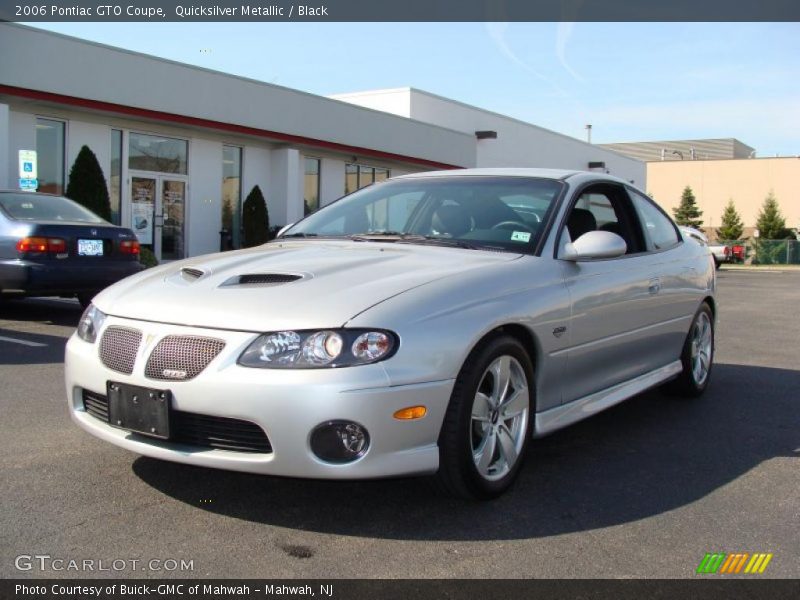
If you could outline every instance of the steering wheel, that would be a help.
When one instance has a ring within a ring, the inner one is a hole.
[[[530,233],[534,233],[534,230],[528,225],[522,222],[518,221],[510,220],[506,220],[498,223],[492,226],[491,229],[505,229],[510,230],[521,229],[525,231]]]

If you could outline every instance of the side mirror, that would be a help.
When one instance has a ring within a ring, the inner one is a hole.
[[[613,258],[624,255],[627,250],[627,245],[623,238],[614,233],[606,231],[591,231],[584,234],[572,243],[567,243],[564,247],[562,258],[569,261],[575,262],[583,260]]]
[[[278,238],[282,236],[282,234],[294,225],[294,223],[289,223],[281,228],[276,234],[276,238]]]

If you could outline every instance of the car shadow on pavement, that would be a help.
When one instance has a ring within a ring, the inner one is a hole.
[[[56,298],[23,298],[18,299],[0,299],[0,320],[7,320],[33,322],[73,327],[77,327],[83,310],[79,303],[75,300]]]
[[[658,391],[650,391],[588,420],[533,443],[517,484],[502,498],[483,503],[455,500],[436,493],[425,478],[343,482],[298,480],[235,473],[187,466],[140,457],[133,464],[134,473],[150,486],[175,499],[213,513],[286,528],[332,534],[404,540],[493,540],[534,538],[617,525],[657,515],[697,501],[769,459],[789,456],[799,458],[800,412],[796,395],[800,385],[800,371],[717,363],[711,385],[704,398],[689,400],[671,398]]]
[[[82,309],[78,301],[44,298],[0,300],[0,365],[29,365],[62,363],[64,359],[65,344],[72,329],[76,327],[82,313]],[[66,327],[70,330],[62,330],[63,335],[51,335],[58,329],[47,327],[51,325]],[[30,331],[34,328],[49,333]]]

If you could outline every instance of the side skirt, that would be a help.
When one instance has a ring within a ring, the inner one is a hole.
[[[630,380],[563,405],[536,414],[534,424],[534,438],[542,437],[584,419],[621,402],[648,389],[665,382],[679,374],[682,369],[681,361],[677,360],[665,366]]]

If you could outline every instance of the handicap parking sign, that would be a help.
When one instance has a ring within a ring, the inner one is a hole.
[[[23,171],[27,173],[32,173],[33,171],[33,166],[32,162],[24,162],[23,165]]]

